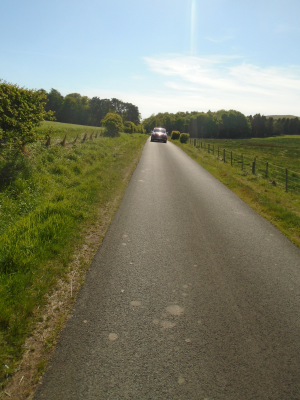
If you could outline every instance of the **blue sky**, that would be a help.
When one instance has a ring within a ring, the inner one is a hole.
[[[64,95],[74,92],[91,97],[115,98],[138,105],[143,118],[157,112],[202,111],[225,109],[235,109],[246,114],[290,114],[300,116],[300,22],[300,0],[113,0],[51,0],[2,0],[0,7],[1,22],[0,29],[0,79],[29,88],[49,90],[54,87]]]

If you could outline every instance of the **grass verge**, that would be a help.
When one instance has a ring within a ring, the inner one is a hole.
[[[79,274],[77,282],[70,269],[70,263],[74,262],[74,252],[82,246],[91,225],[107,226],[117,206],[115,199],[121,199],[129,178],[139,158],[147,136],[137,134],[133,135],[122,135],[118,138],[99,138],[65,147],[58,145],[47,148],[36,144],[28,147],[28,153],[10,162],[1,160],[0,171],[0,311],[0,383],[4,389],[24,353],[24,340],[32,335],[34,325],[40,324],[41,335],[47,346],[52,347],[56,337],[45,339],[43,333],[47,331],[49,323],[41,313],[49,299],[51,291],[58,281],[71,285],[71,292],[67,297],[74,297],[76,290],[84,278],[84,273]],[[83,272],[86,268],[86,260],[91,258],[91,254],[75,260]],[[93,246],[93,253],[102,238],[98,237]],[[75,132],[82,133],[82,127],[72,126]],[[43,363],[40,358],[37,370],[39,375]],[[59,298],[53,307],[60,308]],[[28,348],[29,355],[34,353],[34,349]],[[74,287],[72,296],[72,281],[74,277]]]
[[[253,175],[250,168],[243,170],[235,167],[231,167],[230,163],[225,163],[219,158],[189,144],[182,144],[178,141],[172,141],[198,163],[229,188],[256,211],[274,225],[295,244],[300,248],[300,195],[295,193],[285,193],[282,188],[273,186],[271,182],[259,175]],[[274,159],[280,159],[283,166],[285,162],[281,147],[272,146],[271,149]],[[261,146],[262,143],[270,144],[272,140],[268,139],[260,140],[259,151],[262,158],[264,146]],[[281,142],[279,137],[276,140],[277,145],[286,145],[287,138],[283,136]],[[296,138],[289,141],[289,145],[293,148],[293,144],[299,145],[300,139]],[[291,161],[291,153],[288,151],[289,164],[295,168],[295,160]],[[231,143],[231,148],[238,149],[239,143],[230,142],[225,144]],[[257,155],[251,145],[251,156]],[[294,148],[293,153],[297,153]]]

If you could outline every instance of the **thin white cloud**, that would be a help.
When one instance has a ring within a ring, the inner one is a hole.
[[[205,39],[214,43],[222,43],[229,40],[234,39],[234,37],[232,36],[224,36],[226,37],[219,38],[217,39],[209,37],[205,37]]]
[[[272,96],[291,96],[300,100],[300,67],[294,66],[282,68],[274,67],[263,68],[250,64],[241,61],[239,57],[226,57],[222,56],[200,57],[193,57],[177,55],[172,55],[159,58],[154,58],[146,57],[145,60],[150,70],[157,74],[176,79],[176,82],[167,81],[167,86],[179,91],[189,91],[193,92],[197,89],[202,92],[205,89],[207,95],[209,96],[217,91],[220,96],[231,96],[235,95],[240,98],[247,96],[263,96],[273,101]]]

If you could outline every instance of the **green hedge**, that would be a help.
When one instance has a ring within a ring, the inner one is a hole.
[[[189,139],[190,135],[187,133],[182,133],[181,135],[180,133],[180,137],[179,139],[181,143],[187,143]]]
[[[124,126],[124,132],[127,133],[131,133],[129,134],[137,132],[137,126],[131,121],[125,121]]]
[[[124,128],[122,119],[118,114],[114,113],[107,113],[107,114],[104,119],[101,120],[102,125],[105,129],[104,136],[112,137],[116,137],[120,135],[120,132],[124,131]]]
[[[178,140],[180,137],[180,132],[178,131],[172,131],[171,134],[171,139],[174,140]]]
[[[38,135],[35,128],[41,125],[45,118],[54,119],[52,111],[46,112],[44,107],[46,103],[46,92],[43,90],[30,90],[22,88],[17,85],[8,83],[0,79],[0,140],[7,144],[9,148],[13,146],[24,151],[27,144],[32,143],[38,140]]]

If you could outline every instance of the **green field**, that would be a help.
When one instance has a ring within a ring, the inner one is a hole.
[[[262,139],[232,140],[197,140],[197,147],[194,147],[194,142],[185,145],[177,141],[172,141],[181,148],[196,161],[210,172],[218,179],[226,185],[254,209],[273,224],[293,242],[300,248],[300,190],[298,190],[300,171],[299,159],[300,155],[300,136],[282,136]],[[285,171],[288,167],[288,192],[285,191]],[[256,167],[255,174],[252,173],[252,162],[256,158]],[[268,177],[266,179],[266,162],[269,162]],[[242,170],[241,157],[243,153],[243,168]],[[223,156],[223,149],[225,149],[225,163]],[[231,163],[231,151],[232,153],[232,166]]]
[[[255,174],[261,177],[266,177],[275,184],[282,187],[286,190],[300,193],[300,170],[298,161],[300,156],[300,136],[285,136],[283,137],[277,137],[262,139],[234,140],[197,140],[196,147],[222,160],[225,158],[225,162],[229,163],[245,172],[252,170],[252,164],[255,159]],[[195,144],[193,140],[190,143]]]
[[[255,157],[264,162],[268,161],[269,163],[300,172],[300,165],[298,161],[300,156],[300,136],[282,136],[278,137],[273,137],[261,139],[227,140],[211,140],[207,139],[201,141],[206,145],[210,143],[215,146],[216,150],[218,146],[221,149],[225,148],[233,152],[236,156],[243,154],[246,159],[253,160]]]
[[[98,127],[87,126],[56,122],[48,121],[44,121],[41,126],[36,129],[39,134],[40,134],[42,143],[45,137],[45,136],[49,131],[50,126],[52,131],[51,136],[55,140],[61,140],[67,133],[67,141],[71,141],[75,139],[78,134],[82,136],[85,132],[89,135],[92,133],[96,134],[96,133],[100,134],[100,131],[102,134],[102,128]]]
[[[84,228],[96,223],[102,224],[99,210],[107,211],[116,198],[121,198],[123,192],[139,158],[147,136],[139,134],[122,134],[118,138],[90,137],[91,132],[99,134],[100,128],[45,122],[39,129],[41,141],[27,146],[27,153],[9,161],[0,159],[0,282],[0,385],[10,376],[23,351],[22,345],[32,330],[35,322],[44,303],[45,294],[49,293],[59,277],[63,277],[68,270],[69,263],[75,250],[82,242]],[[49,126],[53,127],[51,135],[52,140],[50,148],[44,145]],[[66,146],[59,145],[68,129]],[[82,142],[84,132],[88,133],[88,139]],[[114,210],[110,209],[106,214],[106,220]],[[79,138],[74,145],[74,139],[78,134]]]

